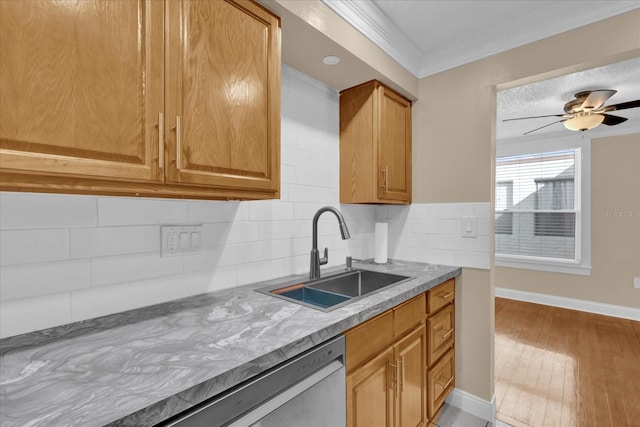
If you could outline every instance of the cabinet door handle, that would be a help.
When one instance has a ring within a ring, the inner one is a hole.
[[[441,296],[442,299],[446,299],[452,296],[453,294],[453,292],[450,292],[446,294]]]
[[[158,159],[159,167],[162,168],[164,167],[164,117],[163,113],[158,113]]]
[[[402,355],[400,361],[399,359],[400,369],[400,392],[402,393],[404,388],[405,368],[405,357],[406,356]]]
[[[441,334],[438,334],[442,339],[446,339],[447,338],[453,333],[453,329],[451,329],[445,333]]]
[[[394,390],[394,396],[397,396],[398,386],[397,388],[397,383],[398,371],[397,373],[398,365],[395,363],[389,363],[389,365],[392,369],[390,371],[392,378],[390,382],[391,386],[389,387]]]
[[[385,165],[385,168],[381,170],[382,173],[384,177],[383,182],[383,190],[385,193],[388,192],[388,165]]]
[[[181,120],[180,116],[176,116],[176,127],[175,125],[176,133],[176,169],[181,169]]]

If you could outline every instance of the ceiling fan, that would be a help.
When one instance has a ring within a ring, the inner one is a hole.
[[[568,129],[574,131],[583,131],[591,129],[603,124],[610,126],[621,124],[629,119],[623,117],[607,114],[608,112],[640,107],[640,100],[636,100],[612,105],[604,106],[605,102],[618,92],[614,90],[601,89],[599,90],[577,92],[575,98],[564,105],[565,114],[557,114],[506,119],[502,122],[535,118],[556,117],[560,117],[561,119],[524,133],[526,135],[557,123],[562,123]]]

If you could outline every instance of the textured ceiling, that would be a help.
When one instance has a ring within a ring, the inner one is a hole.
[[[497,117],[496,140],[519,137],[526,132],[553,122],[559,119],[554,117],[505,122],[501,120],[510,118],[564,113],[563,107],[566,102],[574,98],[574,94],[581,91],[600,89],[613,89],[619,91],[604,104],[609,105],[640,99],[640,57],[629,60],[530,84],[498,92],[497,97]],[[640,108],[612,112],[612,114],[630,119],[626,122],[615,126],[602,125],[588,132],[601,134],[607,131],[619,131],[632,127],[636,130],[640,123]],[[530,134],[534,136],[558,132],[569,133],[560,122]]]

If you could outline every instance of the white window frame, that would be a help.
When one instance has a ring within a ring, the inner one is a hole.
[[[533,139],[525,138],[518,138],[498,141],[496,149],[496,157],[502,157],[574,149],[581,155],[574,179],[574,184],[576,188],[576,202],[580,208],[576,214],[576,230],[575,243],[576,253],[575,260],[566,260],[527,256],[499,254],[495,253],[495,266],[536,270],[581,275],[591,275],[591,269],[591,138],[582,133],[565,137],[550,136]]]

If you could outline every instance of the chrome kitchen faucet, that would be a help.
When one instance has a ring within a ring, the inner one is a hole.
[[[325,247],[323,259],[319,257],[319,253],[317,245],[318,221],[321,214],[328,211],[332,212],[337,217],[339,224],[342,239],[345,240],[350,238],[350,234],[343,216],[338,209],[328,206],[326,206],[319,209],[313,217],[313,227],[312,231],[313,235],[312,240],[312,248],[310,256],[310,279],[320,278],[320,266],[328,263],[328,248]]]

